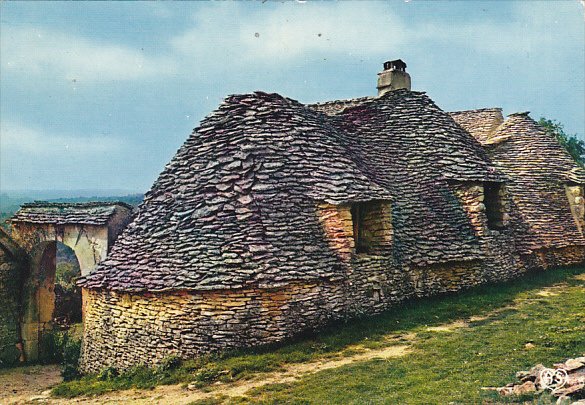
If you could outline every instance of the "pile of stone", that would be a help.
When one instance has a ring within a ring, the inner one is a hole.
[[[519,382],[515,383],[511,383],[503,387],[493,388],[502,396],[519,395],[548,391],[554,396],[559,398],[559,403],[585,404],[585,356],[567,360],[563,363],[555,364],[553,368],[547,368],[540,363],[528,371],[521,371],[516,374]]]

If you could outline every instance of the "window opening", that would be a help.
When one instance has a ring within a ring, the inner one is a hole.
[[[484,183],[484,204],[486,208],[485,212],[487,217],[488,228],[492,230],[500,230],[505,228],[504,217],[505,209],[504,211],[503,193],[502,184],[498,183]]]

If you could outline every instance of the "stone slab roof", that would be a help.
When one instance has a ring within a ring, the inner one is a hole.
[[[355,107],[360,105],[365,102],[370,101],[375,99],[375,97],[363,97],[359,98],[339,100],[335,100],[326,102],[311,104],[307,105],[317,111],[324,113],[328,115],[334,115],[340,113],[347,108]]]
[[[134,220],[119,237],[107,259],[80,283],[86,287],[128,291],[201,290],[239,288],[249,285],[276,287],[293,281],[342,278],[346,269],[324,234],[316,208],[316,201],[338,204],[375,200],[391,200],[395,210],[395,256],[403,261],[420,264],[459,260],[472,260],[480,257],[479,243],[466,216],[448,187],[448,180],[499,181],[504,179],[490,164],[483,148],[424,94],[405,90],[392,92],[380,98],[365,98],[331,116],[280,95],[260,93],[230,96],[196,128],[161,174],[146,196]]]
[[[377,182],[390,190],[394,198],[393,208],[394,244],[395,254],[401,262],[419,265],[477,259],[480,255],[477,238],[469,226],[468,218],[455,201],[449,187],[449,181],[488,181],[501,182],[506,178],[498,173],[488,160],[487,155],[481,145],[460,128],[448,114],[439,109],[424,93],[398,91],[389,93],[385,98],[366,101],[359,106],[347,109],[334,117],[334,122],[347,137],[347,143],[357,159]]]
[[[21,207],[11,219],[11,222],[22,222],[40,224],[51,224],[58,225],[73,224],[96,225],[106,225],[110,219],[116,212],[116,208],[121,206],[131,210],[133,207],[123,202],[99,202],[77,203],[56,203],[38,201],[31,203],[25,203]]]
[[[552,134],[548,133],[526,113],[511,114],[505,122],[499,126],[492,137],[501,141],[487,146],[488,153],[498,168],[510,178],[508,185],[520,220],[525,225],[517,227],[518,239],[528,249],[548,248],[552,247],[557,248],[574,245],[585,245],[585,240],[580,233],[572,216],[564,185],[571,182],[584,184],[585,172],[559,144]],[[524,234],[519,233],[527,226],[529,230],[524,230]]]
[[[484,144],[488,143],[496,130],[504,121],[501,108],[487,108],[483,109],[479,109],[451,112],[449,113],[454,120],[465,129],[481,143]]]

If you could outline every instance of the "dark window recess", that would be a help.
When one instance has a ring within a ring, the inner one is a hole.
[[[353,225],[353,231],[356,253],[365,253],[370,254],[379,253],[380,248],[384,243],[384,219],[382,209],[382,205],[378,202],[366,202],[362,203],[357,203],[352,206],[351,210]]]
[[[486,208],[485,212],[486,212],[488,228],[492,230],[500,230],[505,228],[504,221],[504,212],[505,214],[504,205],[502,184],[496,183],[484,183],[484,204]]]
[[[353,231],[356,253],[368,253],[370,247],[368,241],[366,226],[367,206],[363,203],[353,204],[351,210],[353,225]]]
[[[391,222],[390,205],[388,201],[370,201],[364,202],[356,203],[351,206],[351,211],[353,227],[353,236],[355,244],[355,252],[359,254],[384,255],[390,253],[392,246],[392,227]]]

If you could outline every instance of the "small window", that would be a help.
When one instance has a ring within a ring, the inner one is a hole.
[[[351,210],[355,248],[355,253],[382,255],[390,251],[392,240],[391,210],[389,202],[379,201],[374,201],[370,202],[358,203],[352,205]]]
[[[351,210],[353,226],[353,231],[355,246],[356,253],[369,253],[370,247],[368,239],[368,232],[366,228],[366,218],[368,210],[366,204],[360,203],[352,206]]]
[[[487,224],[489,229],[494,230],[500,230],[505,228],[505,221],[504,217],[505,213],[504,200],[504,193],[502,184],[498,183],[484,183],[484,204],[486,209],[485,211],[487,218]]]

